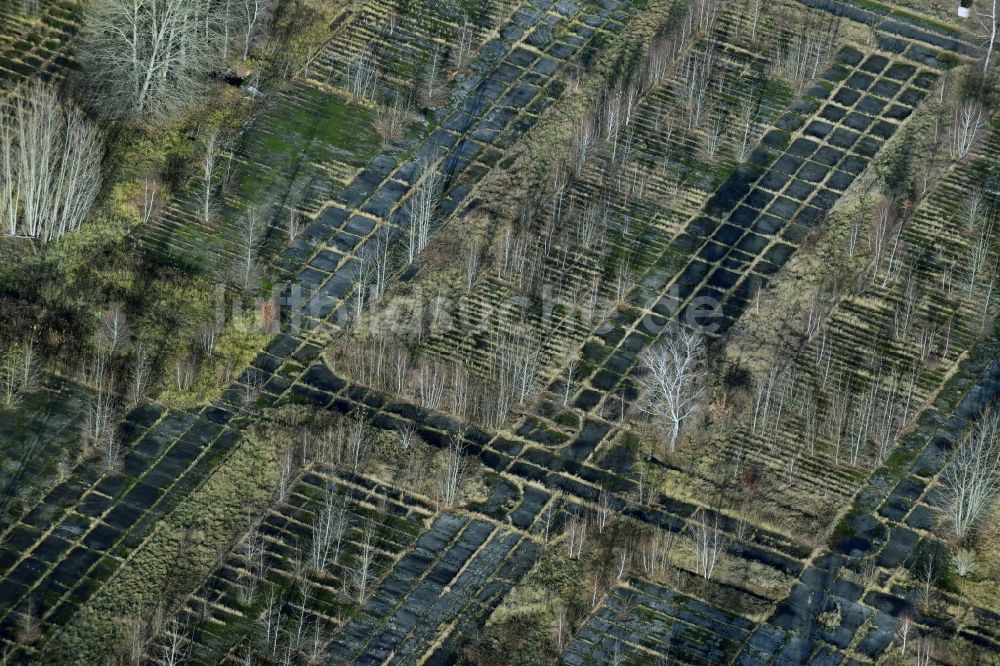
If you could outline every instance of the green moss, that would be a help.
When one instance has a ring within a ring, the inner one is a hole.
[[[890,455],[887,459],[884,465],[889,474],[892,479],[896,479],[902,476],[909,470],[909,466],[914,457],[912,453],[897,447]]]
[[[253,169],[273,173],[277,164],[293,162],[302,156],[311,161],[321,162],[333,159],[359,167],[368,163],[377,152],[380,145],[380,138],[374,128],[374,113],[372,109],[349,102],[331,92],[310,86],[301,88],[298,96],[281,99],[275,106],[251,131],[248,144],[262,146],[264,154],[260,155],[268,169]]]
[[[282,365],[278,369],[276,375],[287,378],[292,378],[296,377],[304,370],[305,366],[297,361],[290,359],[286,359]]]
[[[571,428],[575,428],[579,427],[579,417],[574,413],[570,411],[563,411],[555,416],[554,420],[557,424]]]
[[[537,419],[529,419],[530,429],[525,435],[534,440],[557,446],[563,444],[570,438],[563,433],[549,427]]]
[[[944,69],[952,69],[962,64],[963,60],[955,53],[947,51],[937,53],[936,57]]]
[[[312,403],[306,397],[294,392],[288,391],[276,402],[275,407],[291,406],[296,405],[308,405]]]
[[[854,531],[851,525],[853,518],[860,514],[860,510],[854,507],[838,522],[834,529],[831,539],[831,543],[836,544],[853,536]]]

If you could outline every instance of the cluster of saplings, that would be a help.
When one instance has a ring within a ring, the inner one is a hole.
[[[625,589],[637,579],[645,579],[702,597],[716,597],[731,610],[738,610],[745,602],[736,588],[717,584],[724,570],[737,570],[736,559],[727,553],[733,539],[721,527],[717,513],[700,509],[683,529],[676,530],[645,524],[617,513],[612,507],[611,494],[603,491],[591,510],[566,505],[561,513],[552,503],[542,512],[540,537],[550,546],[527,578],[493,614],[483,633],[466,644],[458,655],[458,664],[483,666],[507,663],[510,655],[517,654],[525,664],[555,663],[567,648],[571,640],[600,607],[609,602],[616,589]],[[625,605],[617,609],[623,618],[642,621],[635,608]],[[563,534],[557,541],[555,522],[562,521]]]
[[[478,237],[462,247],[465,288],[470,293],[476,284],[488,284],[486,273],[492,262],[497,278],[518,295],[511,300],[527,304],[544,292],[565,307],[581,311],[582,326],[593,327],[604,302],[600,292],[615,282],[614,301],[622,301],[636,279],[629,270],[597,278],[576,275],[571,254],[586,257],[581,263],[611,263],[613,224],[618,216],[610,200],[628,199],[627,185],[609,178],[607,187],[613,194],[580,212],[568,191],[603,149],[615,169],[625,173],[636,162],[640,103],[668,81],[672,63],[698,39],[711,31],[720,8],[715,0],[703,0],[665,16],[650,46],[620,65],[629,75],[621,74],[600,93],[598,103],[586,113],[570,146],[557,158],[552,178],[555,189],[550,202],[524,200],[518,221],[497,232],[490,248]],[[476,342],[464,359],[436,359],[427,337],[446,327],[438,319],[456,322],[461,313],[450,311],[443,298],[435,298],[433,305],[401,324],[404,314],[396,313],[395,329],[410,329],[406,335],[387,334],[381,323],[373,325],[370,339],[358,343],[366,328],[355,325],[356,338],[345,338],[332,355],[334,363],[361,383],[416,400],[424,407],[444,411],[494,427],[501,427],[517,405],[524,406],[537,397],[547,368],[559,360],[551,351],[559,331],[529,317],[500,315],[472,322],[477,311],[465,323],[475,324]],[[359,253],[360,271],[350,313],[356,322],[366,313],[377,320],[376,304],[386,295],[392,273],[414,263],[428,245],[438,220],[444,177],[431,163],[421,161],[406,211],[410,220],[400,249],[394,255],[386,227]],[[700,339],[690,336],[678,344],[691,346],[686,367],[667,370],[679,372],[678,384],[664,394],[664,382],[649,405],[651,413],[667,419],[671,452],[678,438],[681,421],[693,411],[695,401],[690,398],[700,355]],[[563,379],[565,406],[576,387],[573,365]],[[704,97],[710,88],[708,77],[691,83]],[[352,94],[364,98],[353,76],[347,81]],[[665,363],[662,350],[658,361],[650,354],[650,366]],[[626,238],[630,219],[621,221]]]

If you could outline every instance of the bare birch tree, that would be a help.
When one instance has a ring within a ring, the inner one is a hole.
[[[247,60],[253,47],[259,36],[267,30],[267,23],[273,10],[273,0],[242,0],[243,8],[241,39],[243,43],[242,56],[243,62]]]
[[[903,614],[896,632],[900,642],[900,653],[901,657],[905,657],[910,636],[915,632],[915,627],[912,618],[907,614]]]
[[[267,228],[267,222],[261,210],[255,206],[245,212],[239,231],[236,250],[236,257],[233,268],[233,280],[237,286],[246,291],[252,291],[256,288],[261,277],[261,270],[259,262],[259,256],[264,244],[264,240]]]
[[[458,43],[454,53],[454,65],[456,70],[462,70],[466,64],[473,47],[473,41],[475,36],[474,27],[467,14],[463,19],[462,28],[458,39]]]
[[[350,458],[352,473],[359,473],[368,456],[370,442],[372,438],[372,432],[367,421],[362,418],[356,418],[349,421],[344,431],[348,454]]]
[[[345,532],[348,526],[347,503],[347,494],[343,495],[339,499],[335,487],[331,486],[325,490],[320,507],[316,515],[312,528],[312,539],[310,543],[310,564],[314,570],[321,571],[325,569],[328,563],[337,564]]]
[[[411,112],[409,96],[397,90],[394,94],[392,102],[388,104],[377,104],[375,126],[382,140],[382,146],[387,147],[404,136],[407,118]]]
[[[967,540],[974,532],[1000,494],[1000,408],[994,403],[985,409],[978,422],[974,424],[961,443],[953,459],[942,475],[945,511],[956,537],[961,541]]]
[[[993,244],[992,233],[992,221],[978,230],[966,253],[965,262],[966,277],[968,285],[968,297],[971,299],[983,274],[987,269]]]
[[[209,74],[220,62],[223,44],[220,16],[209,0],[98,0],[89,6],[84,18],[83,47],[78,51],[84,70],[91,79],[90,90],[97,106],[105,113],[141,123],[152,123],[175,116],[198,102]]]
[[[760,120],[760,114],[756,104],[752,103],[745,103],[740,111],[735,129],[735,138],[736,142],[735,153],[737,161],[743,163],[747,161],[762,135],[762,124]],[[756,0],[758,4],[761,0]]]
[[[411,264],[416,257],[427,245],[429,241],[431,228],[435,220],[440,197],[443,178],[432,162],[425,162],[417,166],[417,173],[418,182],[407,204],[407,210],[409,215],[408,230],[408,260]]]
[[[966,548],[959,548],[954,554],[952,558],[952,563],[957,574],[961,577],[967,577],[976,571],[977,567],[976,557],[973,550]]]
[[[721,148],[725,133],[727,128],[726,117],[717,109],[709,113],[710,119],[704,132],[702,146],[706,157],[710,160],[714,159]]]
[[[356,601],[362,606],[370,594],[374,576],[374,569],[376,552],[375,547],[375,531],[373,523],[369,522],[364,527],[362,539],[355,557],[355,564],[351,577]]]
[[[415,427],[411,422],[406,422],[396,430],[397,440],[401,449],[406,452],[413,446],[415,442],[419,441],[419,436]]]
[[[567,556],[571,559],[579,559],[582,553],[586,541],[588,525],[587,517],[582,515],[578,509],[568,518],[566,526],[567,542]]]
[[[620,84],[607,93],[602,115],[604,122],[604,138],[611,146],[611,160],[615,163],[619,144],[619,140],[624,123],[623,118],[623,92]]]
[[[645,351],[641,361],[645,373],[638,379],[646,396],[641,409],[660,420],[667,433],[668,452],[673,453],[684,421],[699,409],[706,394],[706,389],[703,382],[705,376],[704,347],[703,340],[697,332],[686,329],[678,328],[667,332],[662,341]]]
[[[190,649],[190,643],[186,635],[185,627],[176,619],[171,621],[166,629],[166,637],[164,643],[161,647],[162,653],[162,663],[166,666],[180,666],[185,660]]]
[[[951,126],[949,130],[949,153],[953,160],[963,159],[971,150],[981,129],[987,124],[988,116],[981,104],[975,101],[967,100],[958,105],[955,109]]]
[[[868,235],[870,255],[869,271],[874,284],[878,275],[882,276],[881,286],[886,286],[895,276],[900,268],[901,248],[901,236],[903,228],[903,218],[899,214],[896,206],[890,197],[884,196],[879,200],[873,212]]]
[[[83,444],[92,450],[96,449],[104,455],[113,457],[115,446],[115,427],[118,416],[118,403],[113,391],[115,382],[111,372],[109,355],[103,350],[97,351],[87,372],[87,382],[93,389],[85,408],[85,416],[81,432]]]
[[[980,0],[985,3],[985,8],[980,10],[977,2],[976,18],[981,30],[980,36],[985,45],[982,70],[984,74],[989,71],[995,46],[997,41],[998,31],[998,26],[1000,26],[1000,13],[998,13],[998,3],[1000,0]]]
[[[574,143],[575,157],[574,161],[576,174],[581,173],[597,142],[598,138],[598,133],[592,115],[587,113],[576,126],[574,137]]]
[[[757,36],[757,31],[763,4],[763,0],[749,0],[749,5],[747,8],[747,13],[744,18],[750,22],[750,39],[755,40]]]
[[[80,227],[87,217],[100,188],[103,147],[98,131],[75,106],[62,104],[51,87],[36,83],[17,89],[10,113],[0,114],[0,223],[11,236],[25,236],[46,241],[55,239]]]
[[[445,452],[439,480],[440,505],[445,509],[454,508],[458,502],[464,489],[469,470],[469,461],[464,452],[464,447],[459,437],[453,437],[450,442]]]
[[[931,638],[926,636],[919,638],[916,642],[916,652],[914,662],[915,666],[930,666],[933,657],[935,652],[935,641]]]
[[[278,472],[276,482],[274,488],[274,498],[277,502],[282,503],[286,501],[291,494],[292,486],[294,481],[295,471],[293,456],[291,451],[285,450],[280,453],[278,463]]]
[[[297,239],[301,232],[303,226],[300,217],[299,211],[293,208],[289,208],[289,216],[287,219],[287,225],[286,230],[289,242]]]
[[[213,213],[213,192],[215,181],[216,162],[220,145],[219,131],[214,129],[205,136],[201,167],[202,186],[200,190],[201,202],[202,221],[206,223],[211,221]]]
[[[725,551],[727,544],[726,536],[719,528],[719,521],[718,514],[714,514],[714,520],[709,519],[706,510],[701,509],[690,528],[695,550],[695,557],[696,573],[706,580],[711,579],[722,555]]]
[[[102,317],[99,335],[99,342],[109,354],[113,356],[125,350],[129,337],[129,329],[126,315],[119,305],[115,304],[106,311]]]
[[[140,220],[143,226],[159,216],[165,204],[164,188],[159,180],[154,177],[148,176],[143,178],[140,185],[139,202],[139,207]]]
[[[574,358],[567,362],[564,368],[562,380],[563,407],[568,406],[570,399],[574,393],[577,380],[576,371],[579,366],[579,360]]]
[[[346,69],[347,89],[354,98],[361,100],[368,100],[373,96],[378,78],[378,69],[375,63],[375,58],[370,49],[366,49],[349,61]]]
[[[688,121],[688,129],[698,128],[707,113],[710,94],[709,87],[715,66],[716,55],[713,42],[700,51],[692,52],[688,57],[685,67],[681,90],[681,100],[687,113]]]
[[[436,106],[440,103],[442,94],[444,90],[444,59],[441,53],[441,47],[439,43],[435,43],[430,59],[423,66],[422,84],[420,89],[425,106],[430,107]]]
[[[670,567],[670,555],[673,550],[675,536],[673,532],[659,528],[653,528],[652,532],[644,536],[640,541],[639,550],[640,562],[644,574],[655,579],[665,575]]]
[[[237,579],[240,599],[245,604],[253,603],[258,585],[266,573],[264,569],[265,555],[264,541],[253,509],[248,507],[246,518],[248,529],[241,539],[238,548],[243,561],[243,566]]]
[[[18,406],[21,395],[18,369],[19,365],[19,357],[16,350],[7,350],[0,358],[0,405],[7,410]]]
[[[986,197],[986,194],[982,187],[977,186],[972,189],[964,201],[960,210],[960,217],[964,230],[969,231],[973,231],[979,228],[983,217],[986,215],[989,208],[989,203]]]
[[[0,407],[7,408],[15,407],[24,393],[32,391],[37,385],[39,380],[38,357],[34,344],[29,340],[19,345],[15,345],[0,355]]]

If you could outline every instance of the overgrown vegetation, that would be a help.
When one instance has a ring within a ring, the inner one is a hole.
[[[0,22],[24,40],[0,39],[6,113],[0,121],[0,434],[5,445],[0,542],[0,647],[4,661],[59,663],[305,663],[400,659],[472,665],[573,663],[906,662],[995,653],[997,465],[996,213],[1000,133],[992,58],[967,48],[975,40],[912,13],[867,1],[811,7],[794,0],[461,0],[442,2],[275,0],[99,0],[0,10]],[[39,35],[74,35],[76,48],[60,62]]]

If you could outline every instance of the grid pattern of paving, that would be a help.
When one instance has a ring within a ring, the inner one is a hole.
[[[165,412],[154,404],[131,412],[122,427],[122,443],[126,449],[122,472],[100,478],[96,470],[58,485],[7,534],[0,554],[0,640],[13,644],[23,612],[33,603],[41,621],[52,627],[62,627],[151,532],[153,525],[199,485],[239,440],[249,411],[243,401],[253,375],[264,378],[267,388],[280,392],[319,354],[320,346],[288,335],[279,339],[225,392],[222,401],[198,410]],[[520,130],[532,125],[542,107],[526,108],[529,101],[542,95],[543,88],[553,95],[558,93],[554,73],[582,51],[600,30],[620,27],[622,16],[606,8],[566,1],[533,0],[534,6],[551,9],[539,25],[560,25],[567,29],[559,40],[549,35],[547,48],[552,55],[541,55],[518,40],[500,38],[481,56],[485,62],[500,62],[480,79],[475,94],[456,100],[457,109],[418,152],[418,157],[436,155],[445,173],[471,178],[487,167],[470,163],[473,157],[495,163],[498,153],[486,158],[488,146],[466,135],[474,131],[494,134],[514,122]],[[392,158],[377,158],[338,198],[342,204],[352,200],[359,209],[367,199],[367,210],[351,218],[346,226],[355,231],[365,228],[368,240],[376,223],[370,216],[389,191],[405,192],[406,172],[413,173],[413,162],[394,171],[400,180],[388,182],[372,198],[366,195],[367,184],[382,182],[391,170]],[[343,208],[330,208],[310,229],[302,243],[295,244],[282,256],[287,270],[314,256],[313,267],[330,256],[312,245],[332,234],[342,251],[358,244],[362,237],[338,229],[332,218],[346,218]],[[340,283],[356,270],[357,259],[343,257],[340,270],[325,276],[324,293],[315,288],[315,298],[325,299],[320,317],[333,309],[329,295],[342,286],[347,294],[351,285]],[[453,211],[471,187],[450,186],[446,206]],[[299,275],[305,285],[320,283],[309,281],[309,267]]]
[[[501,37],[484,45],[481,57],[496,62],[462,92],[455,108],[407,162],[400,164],[388,156],[379,156],[354,179],[282,255],[277,263],[291,283],[302,289],[306,319],[322,320],[340,309],[334,320],[345,322],[350,297],[360,269],[359,254],[383,233],[396,242],[405,226],[408,214],[406,203],[421,175],[417,165],[426,164],[444,174],[445,186],[438,217],[444,221],[465,202],[478,182],[497,164],[511,135],[521,134],[533,126],[541,112],[560,94],[567,61],[579,59],[597,36],[621,28],[623,12],[568,1],[555,4],[548,0],[533,0],[532,5],[547,8],[532,31],[515,39]],[[545,39],[532,37],[536,31],[544,33]],[[553,37],[556,29],[562,37]]]
[[[466,454],[477,457],[485,469],[498,475],[494,484],[498,497],[488,499],[484,505],[469,507],[491,516],[495,506],[505,501],[512,509],[502,517],[506,523],[540,537],[545,533],[558,534],[566,516],[595,504],[603,487],[622,493],[610,498],[610,507],[618,515],[679,534],[685,534],[698,506],[663,495],[656,496],[649,506],[638,506],[623,498],[637,488],[633,480],[608,471],[595,463],[584,463],[535,447],[525,447],[522,442],[474,428],[464,430],[449,418],[406,403],[386,401],[380,394],[351,384],[335,376],[323,364],[315,364],[297,383],[280,387],[287,397],[268,394],[263,400],[305,402],[343,414],[355,414],[368,410],[369,421],[377,428],[395,430],[411,423],[424,441],[439,447],[446,446],[453,434],[463,434]],[[758,528],[741,540],[734,540],[738,530],[737,521],[726,516],[719,516],[718,524],[734,541],[730,549],[733,555],[781,576],[798,577],[809,551],[781,534]],[[609,429],[594,423],[574,445],[582,452],[589,451]],[[548,526],[542,517],[551,498],[550,491],[558,491],[564,500],[554,506],[556,519]]]
[[[123,474],[100,479],[75,479],[58,487],[43,503],[50,509],[30,514],[8,534],[0,555],[0,570],[5,571],[0,637],[9,642],[16,627],[17,607],[34,594],[47,621],[61,625],[117,567],[126,552],[140,543],[154,521],[196,486],[239,437],[240,385],[235,385],[218,404],[196,412],[168,412],[149,406],[131,414],[123,430],[130,447]],[[713,261],[694,260],[703,273],[683,287],[686,298],[705,288],[727,291],[781,266],[761,248],[755,255],[737,247],[761,217],[768,214],[792,227],[810,222],[837,190],[830,174],[813,181],[815,166],[834,156],[842,174],[848,158],[871,158],[883,141],[878,132],[895,124],[883,111],[863,130],[850,129],[845,122],[862,123],[863,99],[836,98],[820,110],[818,101],[847,90],[879,96],[870,86],[901,81],[889,74],[898,63],[856,58],[848,50],[841,60],[848,77],[830,74],[836,90],[811,90],[801,110],[768,136],[779,155],[759,153],[750,174],[739,172],[720,190],[688,231],[698,250],[716,244],[733,246]],[[538,545],[518,532],[475,519],[443,515],[425,535],[425,562],[402,558],[365,611],[357,627],[380,625],[380,633],[349,628],[334,642],[334,653],[356,654],[361,651],[379,661],[393,659],[395,646],[418,652],[427,649],[450,618],[482,616],[531,565]],[[508,54],[515,72],[482,79],[482,94],[470,95],[424,148],[426,158],[437,154],[450,181],[445,209],[453,212],[472,189],[466,182],[498,160],[489,140],[475,139],[472,128],[496,133],[509,124],[521,131],[532,123],[537,111],[522,112],[550,82],[537,69],[542,63],[570,58],[598,30],[616,29],[622,22],[610,9],[580,8],[564,1],[545,15],[571,19],[576,34],[550,43],[542,55],[520,45]],[[353,282],[352,259],[342,256],[372,237],[376,224],[401,213],[400,203],[411,182],[413,163],[396,170],[390,160],[376,160],[341,196],[341,204],[322,213],[307,241],[294,246],[283,256],[290,274],[304,261],[327,261],[309,294],[330,298],[321,304],[329,314]],[[427,441],[441,443],[453,424],[408,405],[385,403],[380,396],[347,384],[313,362],[320,348],[312,343],[285,334],[255,360],[253,369],[267,380],[264,403],[287,392],[339,411],[359,401],[395,415],[381,414],[386,428],[402,419],[421,420]],[[631,483],[586,461],[611,429],[595,416],[579,439],[557,454],[472,430],[469,450],[494,470],[556,488],[587,502],[596,499],[598,488],[613,480],[625,491]],[[758,531],[754,554],[797,576],[806,554],[781,536]],[[618,499],[620,512],[678,530],[693,507],[662,496],[657,508],[633,507]],[[782,194],[754,209],[750,194],[778,194],[762,182],[767,176],[795,174],[779,187]],[[412,597],[431,602],[434,623],[424,623],[407,604]],[[875,612],[867,625],[875,646],[891,628]],[[649,341],[623,335],[613,345],[634,355]],[[776,653],[786,661],[808,650],[795,639]],[[743,305],[733,292],[725,301],[730,323]],[[398,583],[427,586],[422,597],[390,583],[398,570]],[[817,190],[797,198],[788,196],[794,183]],[[336,280],[347,281],[343,294],[323,293]],[[749,645],[764,645],[769,629],[754,632]],[[911,72],[914,94],[922,96],[921,73]],[[909,88],[893,93],[893,105],[903,106]],[[784,158],[801,160],[785,173],[777,166]],[[787,235],[769,240],[773,247],[796,243]],[[785,198],[795,204],[784,219],[779,208]],[[788,607],[801,606],[801,592],[794,592]],[[447,582],[466,587],[455,597]],[[489,588],[490,576],[499,576],[499,588]],[[874,68],[883,78],[864,82]],[[472,596],[479,606],[471,611],[464,605]],[[576,403],[588,410],[587,398],[581,393]],[[51,507],[67,507],[63,514],[52,516]],[[792,140],[790,133],[804,127],[804,134]],[[744,208],[763,213],[748,219]],[[633,363],[621,363],[621,376]],[[619,381],[611,376],[608,391]],[[738,276],[730,285],[727,272]],[[531,428],[521,430],[531,440]]]
[[[857,581],[866,561],[874,562],[876,575],[883,578],[898,567],[913,567],[934,548],[935,539],[923,536],[923,530],[931,527],[935,517],[923,511],[917,527],[886,518],[898,505],[921,496],[929,477],[937,473],[947,464],[947,452],[983,406],[1000,393],[1000,363],[997,359],[1000,342],[994,335],[964,361],[931,408],[921,415],[915,432],[901,439],[897,454],[906,463],[899,472],[881,468],[857,498],[845,530],[829,542],[829,552],[813,560],[767,622],[758,626],[734,663],[744,666],[804,663],[832,664],[851,663],[848,655],[876,661],[896,638],[901,618],[909,615],[921,633],[932,631],[943,637],[957,636],[994,653],[1000,645],[995,614],[980,608],[973,609],[972,617],[978,620],[960,628],[951,621],[921,613],[916,591],[893,585],[891,592],[863,588]],[[839,613],[839,622],[831,625],[822,620],[823,614]]]
[[[969,195],[970,183],[982,185],[988,202],[991,198],[988,172],[1000,153],[1000,131],[994,128],[966,159],[950,167],[935,189],[919,202],[900,234],[908,259],[897,280],[876,280],[865,292],[837,302],[827,316],[824,334],[815,336],[788,360],[796,372],[798,385],[815,388],[809,399],[816,399],[820,410],[828,408],[831,377],[849,377],[854,387],[866,387],[877,370],[873,365],[873,350],[880,351],[876,363],[913,379],[912,393],[904,385],[894,399],[917,405],[935,397],[959,360],[976,345],[982,331],[981,296],[963,285],[949,285],[949,272],[957,283],[970,249],[978,235],[969,232],[957,213]],[[842,465],[844,454],[823,434],[815,451],[803,445],[802,433],[809,430],[802,416],[791,416],[780,434],[771,433],[767,438],[745,431],[726,440],[724,455],[731,460],[745,460],[775,475],[785,475],[789,501],[784,509],[789,514],[805,513],[816,518],[836,502],[849,503],[868,467],[878,462],[870,449],[855,469]],[[950,320],[946,334],[941,334],[927,352],[921,350],[920,338],[928,330]],[[794,505],[793,497],[814,493],[820,488],[825,501],[809,508]],[[904,516],[911,502],[899,501],[885,511],[897,518]],[[800,392],[790,400],[798,414],[807,396]],[[794,475],[786,472],[791,462],[795,465]],[[910,324],[901,323],[910,311]],[[935,362],[926,362],[932,352]]]
[[[889,592],[864,587],[857,582],[865,560],[873,560],[882,580],[899,566],[913,566],[936,542],[922,535],[933,520],[933,514],[920,517],[921,525],[906,525],[885,516],[892,507],[932,494],[924,485],[947,464],[947,451],[982,408],[1000,392],[1000,361],[996,360],[1000,342],[995,336],[978,347],[953,376],[932,409],[922,415],[915,433],[903,439],[899,448],[909,465],[901,471],[880,470],[877,483],[869,484],[858,498],[858,510],[852,513],[847,532],[837,536],[828,545],[831,551],[813,559],[765,623],[758,624],[643,581],[631,581],[630,588],[616,587],[577,633],[562,657],[566,664],[608,663],[619,659],[645,661],[668,658],[686,663],[729,663],[741,666],[788,666],[807,663],[825,666],[852,665],[879,659],[897,638],[901,617],[909,616],[920,634],[932,632],[939,636],[958,638],[993,653],[998,649],[997,614],[976,607],[960,627],[950,620],[920,612],[919,591],[894,585]]]
[[[96,468],[90,478],[74,478],[57,486],[7,533],[0,556],[0,567],[5,573],[0,588],[0,639],[13,643],[20,624],[20,614],[31,601],[40,620],[58,627],[70,618],[150,532],[155,522],[191,492],[238,439],[238,433],[222,424],[232,415],[210,407],[199,415],[174,411],[162,417],[161,409],[151,406],[134,411],[122,428],[125,444],[134,444],[124,457],[122,472],[101,478]]]
[[[305,605],[303,616],[310,625],[310,636],[330,636],[351,603],[351,579],[367,526],[374,526],[376,554],[372,576],[376,580],[389,570],[402,554],[410,549],[431,513],[431,509],[419,499],[364,479],[320,466],[305,473],[286,501],[273,507],[255,531],[261,536],[262,550],[255,562],[248,562],[244,550],[233,553],[186,602],[178,618],[188,644],[184,649],[187,662],[208,665],[240,662],[248,645],[253,643],[260,630],[260,615],[265,612],[269,590],[281,590],[275,595],[291,605],[282,609],[286,634],[296,634],[300,611],[294,604]],[[323,570],[296,573],[297,563],[310,557],[305,552],[313,538],[312,529],[328,488],[348,497],[348,528],[335,560],[327,563]],[[171,637],[165,634],[154,643],[149,655],[163,654]],[[258,582],[252,597],[247,598],[248,577],[254,577]],[[281,651],[287,637],[273,643]],[[308,590],[303,603],[303,589]]]
[[[635,580],[627,587],[615,587],[575,634],[562,656],[562,663],[574,665],[620,663],[652,663],[658,660],[668,663],[701,664],[720,664],[729,662],[754,627],[753,622],[651,583]]]
[[[288,88],[264,100],[267,109],[243,130],[237,144],[227,149],[219,162],[233,159],[232,184],[213,194],[216,208],[211,224],[204,222],[202,183],[195,182],[172,198],[163,214],[139,237],[142,244],[157,260],[183,265],[196,272],[215,262],[233,261],[239,252],[238,242],[245,209],[261,205],[271,224],[266,255],[277,253],[286,243],[285,225],[289,209],[299,210],[304,219],[313,217],[325,203],[357,176],[364,164],[352,152],[324,141],[321,132],[329,130],[329,114],[343,114],[345,92],[330,89],[343,84],[347,64],[373,43],[378,49],[393,47],[409,52],[408,68],[419,62],[456,27],[454,21],[442,21],[441,8],[409,8],[401,20],[390,2],[369,0],[362,3],[347,3],[335,21],[331,38]],[[489,67],[490,59],[477,56],[479,47],[489,32],[471,23],[470,60],[477,68]],[[487,8],[496,15],[479,17],[487,23],[506,21],[511,10],[507,3],[490,3]],[[460,85],[459,80],[441,80],[442,98],[447,99]],[[273,144],[294,145],[298,150],[276,152]],[[376,57],[385,69],[386,59],[395,63],[395,56]],[[510,46],[496,41],[491,43],[494,57],[498,47]],[[515,18],[524,21],[520,11]]]
[[[415,547],[401,559],[360,615],[347,624],[331,645],[330,659],[336,663],[374,664],[393,663],[420,663],[422,656],[428,656],[431,663],[447,663],[448,645],[437,650],[431,649],[439,637],[457,639],[462,627],[477,624],[485,619],[505,595],[529,570],[541,552],[540,545],[524,537],[481,520],[445,513],[419,538]]]
[[[859,51],[847,47],[838,57],[838,64],[823,74],[828,86],[816,84],[763,139],[752,160],[754,168],[737,170],[710,198],[702,212],[671,245],[683,256],[693,256],[672,279],[663,273],[650,276],[655,281],[640,287],[630,302],[647,306],[632,323],[610,327],[585,350],[585,357],[598,365],[575,400],[578,407],[594,413],[601,408],[606,395],[636,396],[627,375],[634,370],[639,353],[656,339],[646,328],[647,322],[664,325],[667,316],[686,317],[687,308],[696,308],[695,299],[709,298],[721,304],[721,317],[714,320],[695,315],[696,320],[719,325],[719,334],[729,329],[756,293],[790,258],[800,242],[834,205],[844,191],[870,162],[885,141],[921,100],[938,74],[919,70],[910,62],[890,62],[891,54],[873,54],[866,58]],[[872,72],[882,74],[877,82]]]
[[[614,302],[617,281],[614,272],[619,262],[626,261],[631,271],[644,274],[652,266],[662,272],[664,254],[673,253],[670,242],[738,164],[734,154],[727,146],[710,159],[700,159],[707,129],[715,120],[702,121],[699,127],[688,127],[684,112],[685,76],[689,63],[711,52],[714,65],[704,106],[721,109],[735,99],[758,98],[753,134],[761,133],[783,114],[791,96],[788,86],[773,75],[773,54],[755,54],[747,31],[739,32],[739,8],[728,4],[711,30],[694,33],[676,54],[662,81],[648,90],[640,90],[620,138],[589,157],[568,180],[557,220],[550,205],[534,205],[528,229],[521,233],[531,258],[525,262],[542,266],[515,276],[482,276],[464,299],[458,325],[431,334],[422,347],[436,356],[487,372],[493,343],[481,332],[487,325],[506,326],[503,317],[524,317],[528,329],[541,331],[542,357],[552,366],[567,347],[578,346],[592,331],[594,321],[578,307],[592,287],[605,300]],[[554,307],[526,308],[527,312],[510,313],[510,304],[536,297],[530,285],[540,274],[545,284],[547,297]],[[602,241],[586,240],[578,221],[597,212],[606,228],[596,234]],[[769,26],[758,34],[762,43],[787,43],[791,35],[779,26]],[[683,24],[684,18],[675,16],[667,24]]]
[[[45,81],[56,80],[65,75],[65,71],[73,66],[71,58],[67,55],[66,44],[72,40],[78,29],[78,14],[80,7],[78,0],[41,0],[36,3],[25,0],[11,0],[0,5],[0,89],[10,89],[27,80],[36,78]],[[33,6],[37,6],[38,12],[34,11]]]
[[[367,0],[355,11],[336,40],[331,40],[309,66],[307,74],[311,80],[326,85],[332,84],[348,90],[347,73],[361,58],[375,65],[383,79],[378,82],[388,96],[426,78],[427,69],[437,57],[439,70],[448,70],[459,54],[454,52],[464,37],[467,47],[474,51],[492,32],[494,26],[502,27],[508,35],[515,36],[519,29],[528,29],[538,18],[537,10],[518,0],[510,0],[463,3],[445,3],[423,0],[403,4],[389,0]]]
[[[0,440],[3,444],[3,458],[0,462],[0,514],[5,524],[20,517],[23,505],[34,506],[45,487],[58,472],[57,465],[78,442],[80,425],[85,411],[86,390],[77,384],[54,377],[44,377],[37,389],[24,396],[15,410],[0,410]]]

